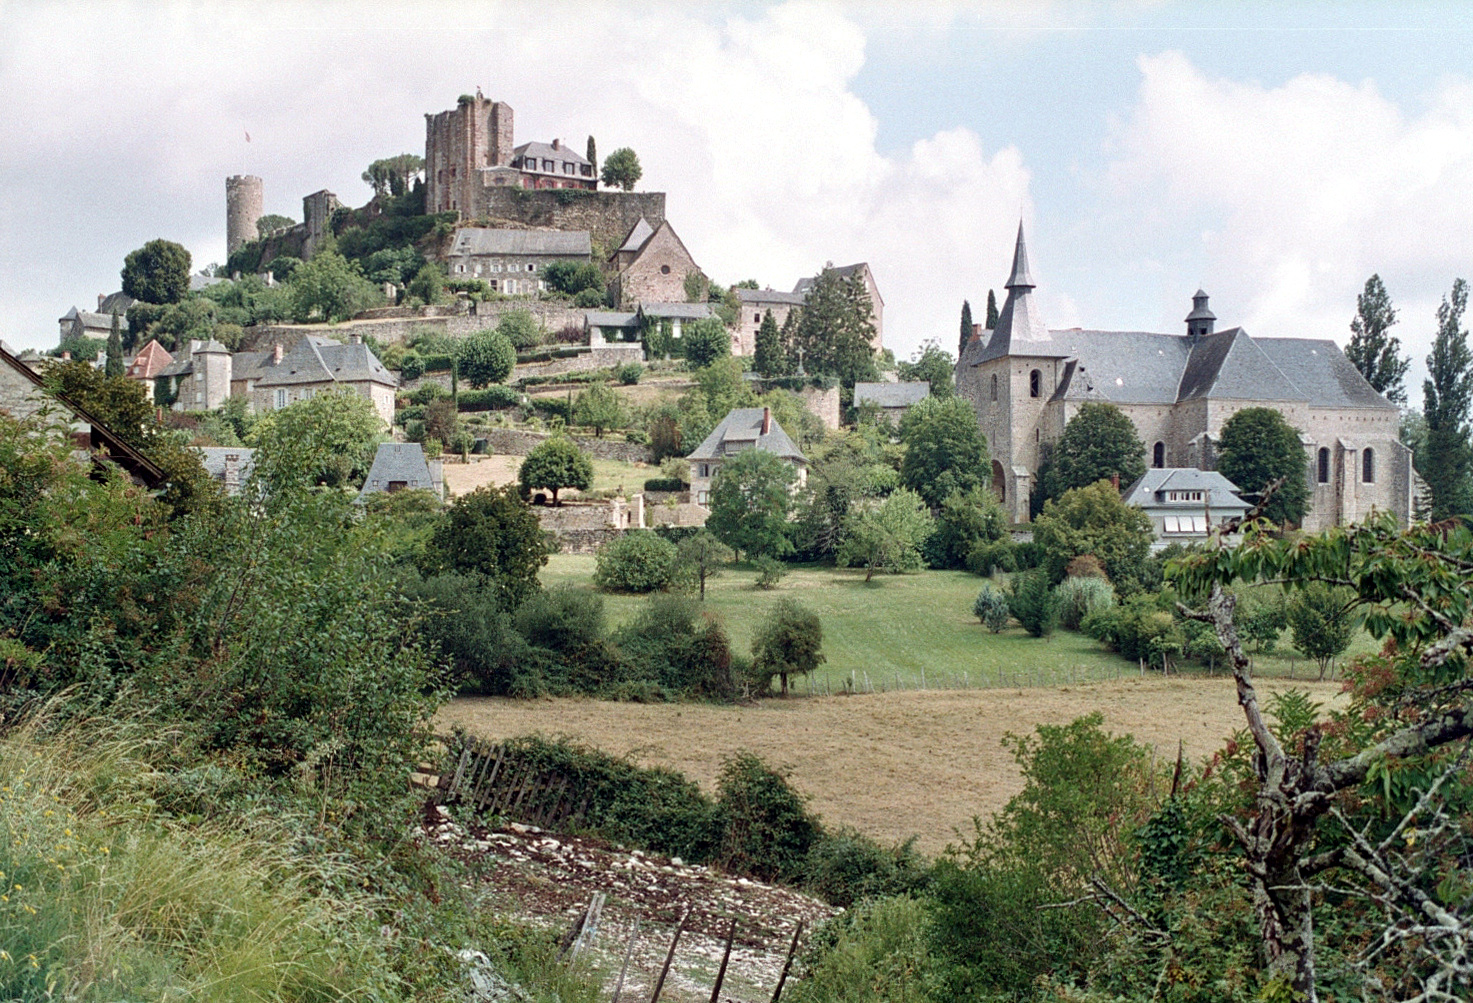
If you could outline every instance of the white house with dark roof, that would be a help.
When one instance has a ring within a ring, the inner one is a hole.
[[[1301,432],[1311,495],[1304,528],[1314,530],[1361,521],[1374,509],[1392,512],[1404,523],[1410,520],[1422,484],[1399,437],[1400,410],[1375,391],[1332,340],[1252,337],[1239,326],[1219,332],[1205,292],[1197,291],[1182,334],[1047,328],[1039,310],[1020,224],[1007,294],[994,331],[981,331],[966,344],[956,367],[957,393],[973,402],[992,457],[992,487],[1016,523],[1029,520],[1029,496],[1040,466],[1082,403],[1094,401],[1115,405],[1132,420],[1144,445],[1148,467],[1214,469],[1222,424],[1245,407],[1270,407]]]
[[[334,386],[346,387],[368,398],[387,428],[392,422],[397,378],[388,371],[357,335],[350,335],[346,345],[324,337],[307,334],[290,350],[259,364],[260,377],[253,380],[250,396],[253,409],[257,414],[283,408]]]
[[[391,493],[403,490],[429,490],[438,498],[443,498],[443,477],[441,460],[427,461],[420,443],[401,443],[392,442],[380,444],[359,495],[360,502],[370,494],[384,492]]]
[[[798,487],[806,484],[807,459],[804,454],[772,416],[770,407],[733,409],[687,457],[690,467],[691,499],[697,504],[707,506],[712,482],[724,461],[742,451],[754,448],[775,454],[796,468]]]
[[[868,403],[878,407],[881,416],[895,426],[910,407],[930,396],[930,381],[901,381],[897,382],[856,382],[854,387],[853,404],[856,409]]]
[[[505,295],[535,294],[546,289],[543,273],[548,265],[560,261],[586,263],[591,260],[592,246],[588,231],[539,231],[475,228],[468,227],[456,231],[448,258],[448,274],[453,279],[483,279],[495,291]]]
[[[1239,496],[1237,487],[1219,472],[1189,468],[1152,468],[1123,492],[1125,503],[1141,508],[1151,519],[1156,539],[1154,547],[1159,550],[1172,543],[1198,543],[1206,541],[1214,529],[1230,519],[1241,518],[1251,507]]]

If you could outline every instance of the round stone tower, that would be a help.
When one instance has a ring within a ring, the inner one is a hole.
[[[227,215],[227,254],[232,253],[245,244],[257,238],[257,222],[263,214],[263,183],[260,177],[248,175],[229,176],[226,181]]]

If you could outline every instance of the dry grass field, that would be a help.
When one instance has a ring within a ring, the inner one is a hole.
[[[1062,724],[1091,711],[1101,711],[1110,732],[1130,734],[1155,746],[1162,756],[1174,757],[1179,739],[1191,759],[1206,757],[1243,724],[1230,678],[1150,677],[1068,687],[896,692],[846,696],[771,699],[744,706],[689,704],[648,705],[573,699],[525,702],[491,698],[459,698],[442,710],[436,725],[447,729],[457,724],[489,740],[534,733],[570,737],[615,754],[632,756],[645,764],[675,767],[712,791],[724,757],[744,748],[791,769],[793,782],[828,824],[848,824],[886,843],[917,835],[919,849],[933,854],[970,829],[973,815],[989,816],[1019,790],[1021,781],[1011,756],[1000,742],[1007,732],[1028,732],[1038,723]],[[1265,691],[1297,685],[1325,705],[1338,698],[1339,684],[1267,680]]]
[[[502,485],[516,483],[523,457],[518,455],[491,454],[484,456],[472,456],[469,463],[447,460],[443,468],[445,481],[451,497],[458,497],[482,486],[498,487]],[[594,475],[593,490],[609,490],[623,487],[629,493],[641,490],[644,480],[660,475],[658,469],[647,465],[626,463],[615,460],[593,459]],[[559,496],[566,498],[577,498],[580,492],[569,490]]]

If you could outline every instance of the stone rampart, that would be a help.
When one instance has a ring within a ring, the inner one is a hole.
[[[651,463],[652,457],[648,446],[597,438],[575,437],[574,442],[585,452],[594,457],[632,463]],[[538,445],[550,438],[551,434],[512,429],[492,428],[486,430],[487,454],[525,455]],[[632,490],[639,485],[628,484],[625,489]]]
[[[557,358],[545,363],[517,364],[510,378],[512,382],[529,377],[540,377],[587,371],[618,366],[631,362],[644,362],[643,346],[638,343],[614,343],[593,347],[589,351],[567,358]]]
[[[665,221],[665,192],[588,191],[577,189],[532,190],[487,185],[479,191],[475,210],[465,214],[495,226],[507,226],[518,229],[547,228],[568,231],[589,231],[594,247],[595,260],[607,260],[642,216],[656,229]]]

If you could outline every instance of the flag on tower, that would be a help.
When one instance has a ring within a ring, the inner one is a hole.
[[[245,134],[245,139],[247,143],[251,142],[250,136],[248,131],[246,131]]]

